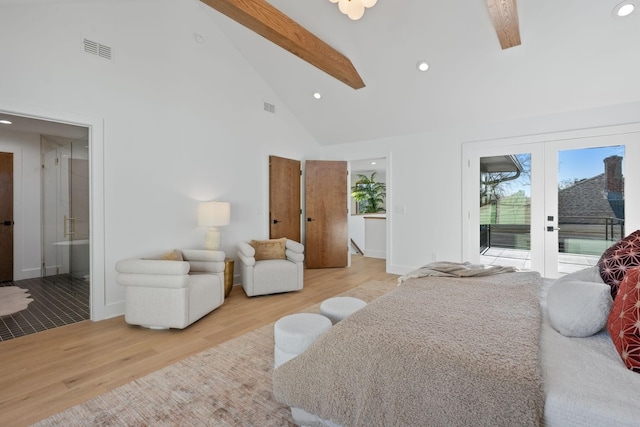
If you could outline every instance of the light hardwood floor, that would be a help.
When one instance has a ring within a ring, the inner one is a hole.
[[[247,298],[240,286],[235,286],[223,305],[199,321],[184,330],[154,331],[127,325],[122,317],[96,322],[86,321],[0,343],[0,426],[19,426],[28,425],[201,351],[274,321],[281,317],[372,280],[395,282],[398,276],[385,273],[385,260],[352,256],[352,266],[348,268],[305,270],[305,287],[299,292]]]

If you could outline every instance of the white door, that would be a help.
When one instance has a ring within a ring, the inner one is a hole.
[[[640,182],[637,172],[625,169],[625,164],[636,164],[640,156],[640,132],[628,132],[595,136],[569,137],[562,135],[550,135],[548,140],[518,144],[505,142],[464,144],[463,149],[463,256],[465,260],[487,264],[511,265],[523,270],[539,271],[544,277],[552,278],[594,265],[605,248],[639,226],[640,197],[633,183]],[[520,164],[522,170],[516,179],[511,179],[516,169],[515,164]],[[487,187],[501,180],[497,191],[487,191]]]
[[[543,226],[544,198],[539,196],[544,192],[544,174],[539,171],[544,159],[543,145],[538,144],[513,144],[506,146],[480,146],[466,147],[463,169],[463,209],[465,213],[463,227],[463,248],[464,260],[476,263],[508,265],[523,270],[544,271],[544,234],[539,232]]]
[[[595,265],[603,251],[612,244],[634,230],[627,230],[625,202],[625,184],[626,146],[639,143],[638,134],[621,134],[595,137],[553,141],[545,145],[545,253],[545,277],[556,277]]]

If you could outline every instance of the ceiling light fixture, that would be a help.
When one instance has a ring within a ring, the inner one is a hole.
[[[0,124],[2,124],[11,125],[12,123],[12,122],[8,120],[2,119],[1,121],[0,119]]]
[[[419,61],[416,65],[417,69],[420,71],[427,71],[429,68],[429,66],[427,62],[425,61]]]
[[[313,92],[313,96],[315,99],[319,99],[318,100],[322,98],[322,96],[319,92],[315,92],[314,94]]]
[[[360,19],[363,15],[366,8],[370,8],[374,6],[377,2],[377,0],[328,0],[332,3],[338,3],[338,5],[340,12],[348,16],[352,20],[356,20]]]
[[[629,15],[634,12],[636,6],[635,6],[634,2],[628,1],[626,1],[619,4],[614,8],[613,13],[614,17],[625,17]]]

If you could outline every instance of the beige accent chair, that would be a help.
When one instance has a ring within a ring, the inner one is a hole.
[[[224,302],[224,251],[197,250],[180,250],[183,260],[143,259],[127,259],[119,261],[116,265],[117,275],[116,282],[125,287],[125,321],[130,324],[137,325],[153,329],[184,328],[211,312]]]
[[[270,259],[256,260],[256,250],[247,242],[239,242],[237,255],[239,260],[241,282],[247,297],[302,290],[303,286],[303,277],[304,245],[286,238],[284,259]]]

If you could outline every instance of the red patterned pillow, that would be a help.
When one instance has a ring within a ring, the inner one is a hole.
[[[640,268],[636,267],[628,270],[620,286],[618,295],[614,302],[612,309],[608,317],[607,327],[614,344],[623,361],[628,368],[636,372],[640,372]]]
[[[620,284],[625,275],[626,271],[630,268],[640,266],[640,230],[637,230],[608,248],[602,255],[597,264],[603,281],[611,286],[612,297],[615,298]]]

